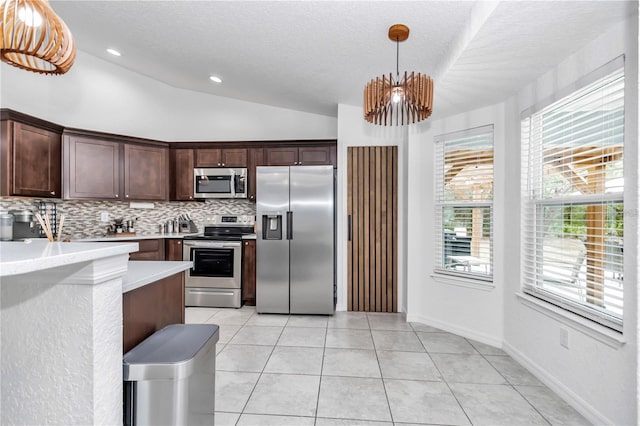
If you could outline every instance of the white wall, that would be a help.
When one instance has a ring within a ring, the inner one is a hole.
[[[555,69],[522,90],[517,97],[506,101],[507,124],[506,169],[508,209],[510,217],[519,217],[520,207],[518,203],[520,172],[514,165],[520,163],[520,112],[570,84],[622,54],[626,55],[625,80],[625,276],[623,345],[607,337],[616,334],[605,330],[595,333],[591,327],[584,327],[570,314],[571,321],[553,315],[553,311],[535,309],[536,305],[526,303],[528,299],[516,296],[520,291],[519,238],[505,238],[504,262],[505,268],[505,323],[504,340],[506,350],[541,378],[548,385],[576,407],[595,424],[637,425],[637,359],[638,293],[635,285],[638,281],[638,172],[639,165],[638,136],[638,19],[637,15],[612,29],[568,58]],[[518,222],[504,221],[505,234],[517,236]],[[561,327],[569,331],[569,350],[560,346],[560,331]]]
[[[408,301],[407,316],[409,320],[427,324],[490,344],[501,346],[503,335],[503,301],[504,275],[503,263],[505,231],[503,227],[505,210],[504,148],[506,143],[504,135],[504,104],[499,104],[440,120],[428,122],[412,129],[409,135],[408,150],[408,221],[411,231],[408,235]],[[472,128],[494,124],[494,271],[493,286],[477,285],[472,281],[434,275],[435,210],[433,205],[434,195],[434,136]]]
[[[407,249],[406,245],[407,225],[406,215],[407,191],[407,171],[406,162],[407,130],[406,126],[381,126],[370,124],[364,120],[362,108],[339,104],[338,109],[338,143],[337,147],[338,165],[337,188],[337,262],[338,292],[337,310],[346,310],[347,298],[347,213],[347,147],[352,146],[398,146],[398,278],[398,312],[406,312],[406,283]]]
[[[0,106],[38,117],[64,126],[167,141],[199,141],[274,140],[299,139],[336,139],[337,129],[336,118],[204,94],[175,88],[79,51],[74,65],[67,74],[60,76],[46,76],[21,70],[4,63],[0,64]]]

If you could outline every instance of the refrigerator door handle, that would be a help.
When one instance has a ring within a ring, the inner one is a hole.
[[[287,211],[286,215],[287,225],[287,231],[286,236],[287,234],[287,240],[292,240],[293,238],[293,212],[291,211]]]
[[[348,215],[348,241],[351,241],[352,239],[352,215]]]

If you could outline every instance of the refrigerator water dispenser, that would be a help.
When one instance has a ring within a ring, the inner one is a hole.
[[[282,215],[277,213],[266,213],[262,215],[262,240],[282,240]]]

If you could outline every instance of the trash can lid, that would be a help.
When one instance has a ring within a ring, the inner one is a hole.
[[[124,380],[131,381],[149,379],[159,379],[180,378],[177,376],[187,376],[191,374],[190,363],[207,343],[215,344],[219,338],[219,326],[211,324],[172,324],[156,332],[124,355],[123,360],[123,366]]]

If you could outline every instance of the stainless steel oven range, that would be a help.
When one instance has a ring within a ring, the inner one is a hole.
[[[241,307],[242,249],[242,235],[254,234],[254,216],[238,215],[216,215],[209,218],[202,235],[184,237],[183,246],[183,260],[193,261],[193,267],[187,271],[185,282],[185,305],[201,307]]]

